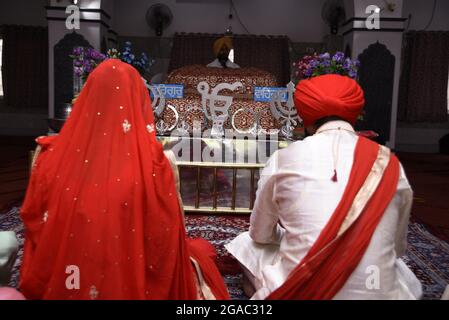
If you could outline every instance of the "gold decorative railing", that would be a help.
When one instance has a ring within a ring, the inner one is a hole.
[[[179,169],[180,177],[184,169],[188,168],[196,171],[195,180],[195,199],[194,206],[184,205],[184,212],[192,214],[232,214],[245,215],[250,214],[254,206],[256,187],[256,172],[263,168],[265,164],[237,163],[225,163],[219,162],[215,163],[211,162],[183,162],[181,161],[176,163]],[[223,169],[232,170],[231,206],[218,206],[218,188],[217,173]],[[238,184],[237,173],[238,170],[250,170],[250,185],[248,197],[249,197],[249,206],[245,207],[238,207],[236,203],[237,201],[237,182]],[[213,199],[211,207],[207,206],[201,206],[200,200],[201,196],[201,182],[202,170],[206,169],[213,169],[212,197]],[[35,150],[29,152],[29,159],[30,175],[32,168],[33,161],[35,154]],[[181,178],[181,191],[183,182]]]
[[[255,172],[264,167],[264,164],[255,164],[247,163],[243,164],[215,162],[176,162],[180,172],[180,176],[182,176],[182,172],[187,168],[192,169],[196,171],[195,192],[194,206],[184,205],[184,210],[186,213],[207,214],[250,214],[254,206],[256,186]],[[226,207],[218,206],[218,187],[217,174],[220,169],[225,169],[232,170],[232,182],[231,205]],[[237,195],[237,170],[249,170],[250,174],[249,203],[249,207],[237,207],[236,203]],[[213,170],[212,197],[212,207],[205,206],[201,206],[200,202],[201,192],[201,173],[203,169],[209,169]],[[181,191],[183,182],[181,178]]]

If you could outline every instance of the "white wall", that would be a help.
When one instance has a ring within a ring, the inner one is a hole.
[[[353,57],[357,57],[372,44],[378,42],[386,46],[391,53],[395,56],[395,64],[392,107],[390,132],[390,136],[387,140],[387,146],[394,148],[396,145],[396,134],[398,99],[402,46],[402,32],[382,32],[382,27],[394,27],[399,29],[400,25],[395,25],[398,23],[393,21],[393,25],[389,26],[388,23],[382,22],[380,31],[355,31],[350,33],[345,36],[345,43],[350,45]],[[387,18],[393,17],[397,18],[402,17],[403,0],[389,0],[396,5],[394,12],[384,9],[385,2],[381,0],[345,0],[346,11],[353,16],[348,15],[348,18],[357,17],[355,18],[367,17],[366,8],[370,5],[376,5],[384,10],[381,11],[380,18]],[[352,25],[346,27],[351,29]],[[354,22],[355,26],[359,22]],[[364,22],[360,23],[363,27]]]
[[[65,21],[55,20],[48,21],[49,33],[49,110],[49,117],[53,119],[55,112],[54,89],[56,84],[54,82],[54,57],[53,50],[55,45],[67,34],[73,32],[65,28]],[[105,28],[100,24],[96,22],[81,22],[81,28],[75,32],[82,35],[95,49],[100,50],[101,44],[102,36],[106,34]],[[81,8],[100,9],[101,8],[101,0],[79,0],[78,4]],[[66,13],[63,11],[54,11],[50,10],[49,16],[54,17],[67,17]],[[51,6],[67,6],[72,1],[66,0],[59,2],[51,0]],[[90,17],[88,18],[102,18],[102,16],[95,13],[98,17],[92,17],[92,14],[88,13],[81,13],[81,18]]]
[[[114,29],[122,36],[150,36],[154,35],[147,25],[145,19],[145,13],[152,4],[162,2],[168,5],[172,11],[174,18],[173,23],[166,32],[165,36],[171,36],[175,32],[196,32],[223,33],[229,24],[228,16],[229,12],[229,0],[168,0],[164,1],[158,0],[102,0],[106,1],[115,1],[114,18]],[[241,19],[251,33],[257,34],[280,35],[287,35],[295,42],[321,42],[324,35],[328,33],[328,28],[321,19],[321,11],[324,0],[233,0]],[[233,32],[237,34],[245,34],[235,15],[232,21]]]
[[[77,5],[82,8],[99,9],[101,8],[101,4],[102,0],[78,0],[78,1]],[[51,6],[66,6],[72,4],[72,0],[50,0],[49,2]]]
[[[356,17],[367,17],[366,8],[371,5],[375,5],[381,8],[381,17],[386,18],[392,18],[390,17],[398,18],[402,17],[402,4],[404,0],[388,0],[387,2],[395,5],[395,10],[391,11],[387,10],[386,4],[386,0],[344,0],[347,16]],[[428,1],[424,0],[422,1]]]

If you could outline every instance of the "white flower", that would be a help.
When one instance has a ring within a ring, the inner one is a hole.
[[[95,286],[91,286],[90,288],[89,295],[92,300],[95,300],[98,296],[99,292],[97,290]]]
[[[124,133],[128,133],[131,129],[131,124],[127,121],[129,120],[125,120],[122,125],[123,127],[123,129]]]
[[[148,124],[146,127],[148,132],[151,133],[153,133],[155,131],[155,127],[154,124]]]

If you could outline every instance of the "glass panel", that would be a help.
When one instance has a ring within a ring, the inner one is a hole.
[[[236,207],[239,208],[249,208],[250,204],[250,179],[251,177],[250,170],[246,169],[241,169],[237,170],[237,176],[236,199]]]
[[[253,199],[256,199],[256,195],[258,184],[258,182],[260,178],[260,174],[261,170],[254,170],[254,188]]]
[[[200,201],[200,207],[209,207],[209,208],[213,207],[213,203],[214,199],[213,197],[214,191],[214,169],[210,168],[201,168],[201,178]]]
[[[232,200],[233,178],[233,169],[218,169],[217,172],[217,183],[218,203],[218,207],[225,207],[232,208]]]
[[[196,192],[196,177],[197,173],[196,168],[180,168],[180,174],[181,194],[184,206],[195,206]]]

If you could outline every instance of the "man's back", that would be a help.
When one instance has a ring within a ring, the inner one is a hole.
[[[260,271],[264,278],[267,290],[262,290],[255,298],[262,298],[282,284],[290,273],[304,257],[313,245],[329,220],[340,201],[346,187],[352,167],[355,148],[358,138],[349,124],[339,121],[332,121],[321,127],[319,133],[276,153],[270,160],[262,174],[260,186],[251,220],[250,234],[253,240],[260,243],[272,243],[280,240],[280,247],[272,264],[266,265]],[[335,299],[412,299],[420,296],[420,283],[398,257],[405,253],[407,228],[412,198],[411,188],[401,167],[397,191],[381,220],[361,261]],[[277,217],[285,229],[272,233]],[[332,180],[336,168],[337,181]],[[336,130],[339,126],[343,130]]]

